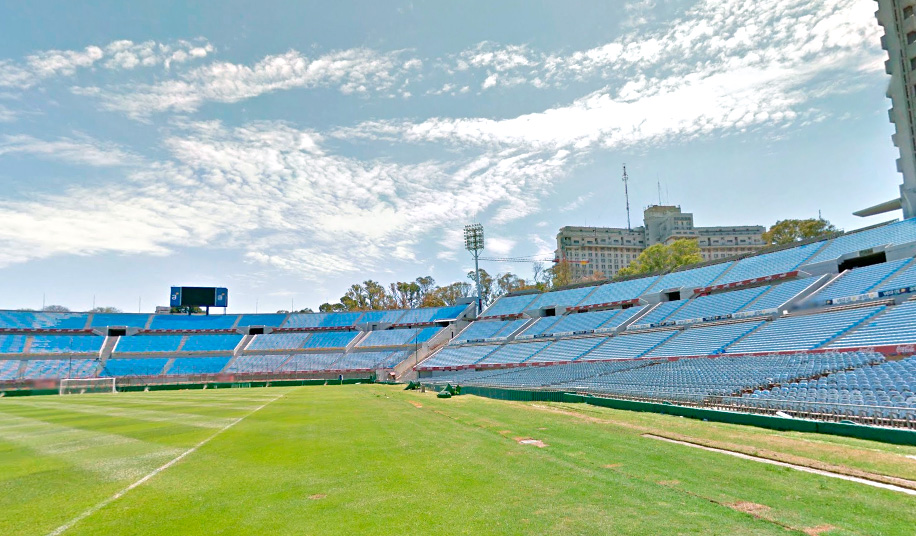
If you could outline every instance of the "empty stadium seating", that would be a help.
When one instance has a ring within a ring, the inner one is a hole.
[[[536,341],[532,342],[522,342],[503,345],[483,359],[478,363],[485,364],[499,364],[520,363],[525,361],[538,352],[547,347],[551,343],[544,341]]]
[[[22,374],[22,379],[29,379],[33,380],[42,379],[79,378],[91,377],[95,375],[99,367],[99,363],[97,359],[33,359],[26,361],[26,366]]]
[[[0,354],[18,354],[24,352],[27,339],[27,336],[23,335],[4,335],[0,334]]]
[[[0,360],[0,381],[14,380],[18,378],[20,366],[22,362],[19,360]]]
[[[483,311],[480,317],[488,317],[503,316],[519,314],[526,310],[531,309],[530,306],[539,295],[537,294],[528,294],[516,296],[503,296]]]
[[[174,330],[178,331],[201,330],[221,330],[230,329],[234,327],[239,318],[238,315],[182,315],[154,315],[150,324],[149,329],[154,330]]]
[[[225,352],[232,352],[241,341],[243,337],[238,334],[220,334],[216,335],[189,335],[181,348],[181,351],[188,352],[214,352],[218,351]]]
[[[844,235],[833,239],[813,257],[804,263],[811,264],[835,259],[845,254],[887,245],[902,244],[916,241],[916,217],[891,224]]]
[[[572,361],[581,357],[601,343],[603,339],[595,337],[588,338],[561,339],[554,342],[529,359],[528,362],[551,362]]]
[[[300,354],[291,356],[289,360],[281,366],[279,370],[288,372],[297,371],[305,371],[328,370],[336,369],[335,364],[344,355],[341,353],[315,353],[311,354]]]
[[[916,358],[912,357],[898,361],[885,362],[881,356],[862,352],[841,355],[859,358],[839,367],[840,371],[815,379],[798,381],[766,389],[757,390],[731,402],[744,406],[808,414],[817,413],[855,417],[916,420]]]
[[[686,305],[688,300],[677,300],[673,301],[662,302],[657,304],[647,313],[638,319],[635,324],[630,326],[633,329],[637,329],[647,325],[660,323],[666,320],[670,315],[683,306]]]
[[[875,306],[814,314],[784,317],[768,323],[727,349],[729,353],[771,352],[776,351],[807,350],[817,348],[883,310],[884,306]]]
[[[312,348],[325,348],[329,349],[344,348],[348,346],[360,333],[356,331],[350,332],[323,332],[315,333],[304,342],[302,347],[307,349]]]
[[[714,285],[719,285],[738,282],[773,275],[790,272],[796,269],[809,258],[822,246],[823,241],[804,245],[775,252],[752,256],[741,259],[718,279],[714,281]]]
[[[412,342],[420,332],[420,330],[412,329],[393,329],[391,330],[371,331],[356,345],[359,347],[370,347],[401,346],[406,345]]]
[[[475,364],[499,347],[499,345],[479,345],[481,346],[445,347],[431,357],[422,364],[422,368],[450,367],[465,366]]]
[[[770,288],[768,287],[753,288],[720,293],[698,297],[689,301],[664,320],[668,321],[675,321],[720,316],[734,313],[742,309]]]
[[[505,339],[528,322],[528,320],[512,320],[506,321],[491,320],[487,321],[478,321],[472,323],[453,339],[453,343],[470,342],[491,339]]]
[[[909,301],[893,308],[869,321],[854,331],[833,342],[829,346],[838,348],[843,347],[849,348],[901,344],[916,344],[916,302]]]
[[[0,329],[20,329],[41,330],[56,329],[79,330],[85,329],[89,318],[87,313],[62,313],[19,311],[0,311]]]
[[[152,353],[177,352],[184,337],[183,335],[135,335],[133,336],[124,336],[120,337],[115,348],[115,353]]]
[[[895,274],[911,261],[911,259],[902,260],[878,264],[846,271],[816,293],[811,299],[821,302],[849,296],[854,296],[867,293]]]
[[[625,281],[609,283],[598,286],[595,290],[580,302],[578,306],[585,306],[631,300],[637,298],[644,293],[658,280],[657,275]]]
[[[731,262],[725,262],[671,273],[661,276],[652,289],[659,291],[671,289],[701,287],[709,285],[727,269],[731,266]]]
[[[120,359],[109,359],[105,364],[99,376],[123,377],[126,376],[159,376],[169,360],[165,358],[122,358]]]
[[[760,326],[763,322],[741,322],[736,323],[689,329],[682,331],[645,355],[646,358],[700,355],[710,355],[720,353],[731,343]]]
[[[678,333],[677,329],[665,331],[652,331],[621,335],[605,339],[603,343],[599,345],[581,357],[580,360],[597,360],[630,359],[637,358],[642,356],[660,344]]]
[[[236,358],[231,362],[226,370],[229,373],[272,373],[277,371],[283,363],[289,359],[290,355],[278,354],[265,354],[263,355],[250,355],[240,356]]]
[[[306,341],[311,335],[310,333],[290,332],[286,333],[275,333],[255,335],[245,349],[251,351],[266,350],[286,350],[301,349]]]
[[[220,357],[198,357],[176,358],[172,361],[171,365],[165,370],[165,375],[215,374],[220,372],[226,365],[230,359],[229,355]]]
[[[809,287],[817,281],[820,277],[805,277],[772,285],[767,291],[741,309],[743,311],[757,311],[777,308],[783,305]]]

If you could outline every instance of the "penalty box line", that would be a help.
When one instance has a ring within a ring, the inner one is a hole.
[[[48,536],[58,536],[75,526],[79,522],[85,519],[116,501],[134,489],[142,485],[160,473],[176,464],[186,457],[192,454],[215,438],[250,416],[277,400],[284,397],[285,393],[268,401],[246,414],[231,422],[211,435],[169,461],[113,495],[86,510],[74,518],[48,534]]]

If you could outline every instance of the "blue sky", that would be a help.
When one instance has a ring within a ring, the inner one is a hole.
[[[430,274],[441,284],[461,279],[471,265],[460,239],[464,223],[484,223],[490,256],[552,255],[557,229],[564,225],[626,225],[620,164],[628,163],[635,223],[643,207],[661,199],[694,212],[697,225],[772,224],[778,219],[822,215],[847,231],[889,218],[856,219],[850,212],[895,197],[901,179],[895,170],[882,51],[872,0],[638,0],[630,2],[260,2],[255,10],[238,1],[187,6],[177,2],[116,2],[93,5],[39,2],[0,4],[0,185],[0,308],[39,307],[43,299],[78,310],[101,304],[146,311],[166,302],[171,284],[229,286],[231,312],[312,307],[338,299],[350,283],[371,278],[384,283]],[[530,274],[530,266],[486,263],[488,271]]]

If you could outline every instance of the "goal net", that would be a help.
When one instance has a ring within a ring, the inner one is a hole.
[[[100,378],[62,379],[60,382],[59,392],[61,395],[70,394],[104,393],[116,392],[114,377],[102,377]]]

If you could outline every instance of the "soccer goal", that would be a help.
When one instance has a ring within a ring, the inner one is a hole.
[[[103,393],[116,392],[115,377],[101,377],[99,378],[61,379],[59,389],[59,395],[72,394]]]

